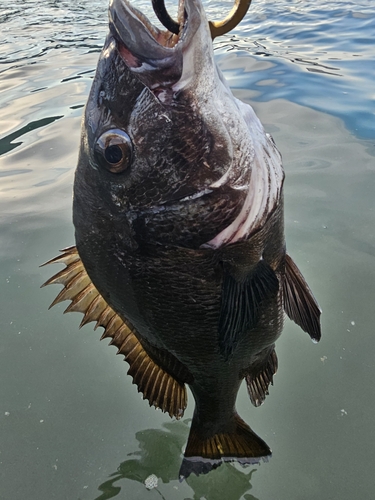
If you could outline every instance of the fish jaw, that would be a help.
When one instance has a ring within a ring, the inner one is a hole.
[[[163,36],[162,32],[153,26],[143,14],[135,8],[126,0],[111,0],[109,8],[109,22],[110,30],[117,42],[119,52],[125,63],[132,72],[134,72],[143,83],[152,88],[155,86],[157,80],[164,80],[165,85],[172,83],[179,79],[182,69],[181,70],[182,61],[180,48],[174,49],[170,47],[164,46],[162,42]]]
[[[130,70],[163,102],[172,102],[174,96],[180,91],[189,87],[196,87],[198,75],[201,81],[207,80],[207,69],[214,75],[215,69],[210,31],[201,0],[180,0],[179,9],[179,15],[180,31],[179,35],[174,35],[168,31],[161,31],[156,27],[139,11],[126,0],[111,0],[109,10],[109,18],[110,30],[117,42],[119,53]]]

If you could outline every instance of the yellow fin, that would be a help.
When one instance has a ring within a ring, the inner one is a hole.
[[[88,275],[84,271],[80,271],[71,279],[64,283],[64,287],[52,303],[49,308],[53,307],[56,304],[66,300],[74,300],[75,297],[80,294],[81,291],[85,289],[90,282]]]
[[[62,263],[68,266],[72,263],[76,261],[79,261],[80,259],[78,252],[75,246],[69,246],[71,247],[67,247],[64,249],[60,250],[61,254],[46,262],[41,265],[40,267],[53,263]]]
[[[64,312],[64,313],[76,311],[77,312],[85,313],[85,312],[97,294],[97,291],[91,281],[79,294],[74,296],[72,300],[70,305],[68,306]]]
[[[88,307],[80,324],[80,328],[86,324],[90,322],[97,321],[103,311],[107,306],[106,302],[104,300],[100,294],[97,294]]]
[[[82,269],[80,261],[74,261],[68,266],[45,282],[42,286],[43,287],[50,284],[65,284],[77,275]]]
[[[202,422],[199,422],[195,414],[194,415],[183,460],[179,474],[181,479],[186,478],[192,473],[198,475],[209,471],[216,468],[223,462],[237,461],[243,464],[253,464],[258,463],[262,460],[267,461],[272,453],[267,444],[258,436],[252,430],[235,412],[231,418],[227,421],[220,432],[213,432],[209,425],[202,428]]]
[[[138,391],[143,393],[143,398],[148,400],[150,405],[160,409],[164,412],[168,412],[171,417],[181,418],[187,405],[187,393],[185,385],[180,383],[172,376],[158,365],[148,354],[139,340],[135,328],[129,323],[124,321],[107,303],[91,281],[79,256],[77,248],[73,246],[60,251],[63,254],[43,264],[58,263],[66,264],[66,268],[56,274],[48,280],[42,286],[53,284],[62,284],[64,287],[53,302],[50,307],[65,300],[71,300],[71,303],[64,312],[80,312],[84,314],[80,327],[89,322],[96,321],[95,329],[99,326],[104,327],[102,338],[111,338],[110,345],[115,345],[118,349],[117,354],[123,354],[130,367],[127,373],[133,377],[133,383],[137,385]]]

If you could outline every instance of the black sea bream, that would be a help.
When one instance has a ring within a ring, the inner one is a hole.
[[[189,385],[195,400],[195,409],[180,475],[207,472],[224,461],[255,463],[271,454],[270,449],[237,414],[235,404],[240,385],[245,378],[251,402],[256,406],[262,405],[277,368],[275,342],[282,332],[284,311],[316,341],[320,339],[319,308],[299,270],[286,252],[283,221],[283,170],[281,157],[270,135],[266,133],[252,108],[234,97],[215,62],[209,26],[200,0],[185,0],[179,7],[180,35],[157,29],[126,0],[112,0],[109,9],[109,30],[85,110],[78,166],[75,177],[73,215],[77,246],[66,249],[53,262],[66,263],[66,268],[47,282],[66,285],[54,303],[69,299],[73,301],[67,310],[84,312],[83,324],[93,320],[106,329],[102,337],[108,337],[130,364],[129,374],[149,403],[178,418],[182,416],[187,403],[185,383]]]

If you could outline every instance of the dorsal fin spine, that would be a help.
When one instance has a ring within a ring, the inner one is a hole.
[[[131,333],[129,333],[124,340],[119,349],[118,351],[119,355],[120,353],[125,356],[129,355],[127,353],[127,344],[130,343],[131,343],[132,338],[130,334]]]
[[[110,320],[113,315],[115,314],[108,304],[105,309],[102,312],[96,323],[95,329],[100,326],[102,326],[106,328],[106,326]]]
[[[149,397],[149,402],[150,400],[151,404],[154,404],[156,394],[155,394],[158,388],[161,384],[162,380],[158,380],[165,374],[162,371],[158,370],[155,378],[152,382],[152,386],[151,391]]]
[[[91,281],[86,271],[75,247],[68,247],[62,255],[55,258],[46,263],[64,263],[67,267],[48,280],[44,285],[57,283],[64,286],[50,307],[64,300],[72,300],[65,312],[82,312],[84,316],[81,322],[80,327],[89,322],[96,321],[94,331],[101,325],[104,329],[101,339],[111,337],[110,344],[118,347],[117,354],[123,354],[129,365],[128,373],[132,376],[134,382],[138,387],[138,391],[143,393],[143,398],[148,399],[149,404],[168,412],[170,416],[174,416],[178,419],[182,417],[187,404],[187,392],[183,383],[177,382],[175,378],[162,368],[150,357],[137,337],[135,329],[121,318],[106,302]]]

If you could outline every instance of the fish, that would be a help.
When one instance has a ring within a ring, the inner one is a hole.
[[[265,401],[278,366],[275,344],[283,329],[284,313],[316,342],[321,338],[320,308],[298,267],[287,252],[284,233],[283,191],[284,175],[281,154],[251,107],[234,96],[215,60],[210,29],[201,0],[179,0],[177,33],[157,28],[127,0],[111,0],[109,7],[109,31],[101,53],[82,121],[81,140],[73,192],[73,221],[75,229],[75,244],[47,263],[65,264],[65,268],[44,283],[64,286],[51,306],[66,300],[72,301],[65,312],[77,311],[84,314],[81,326],[92,321],[105,329],[102,338],[108,338],[130,365],[128,373],[149,404],[180,420],[187,406],[187,385],[191,390],[195,405],[190,431],[179,474],[181,478],[209,472],[224,462],[236,461],[244,465],[267,461],[272,453],[270,448],[236,412],[236,400],[240,385],[245,381],[251,403],[258,408]]]

